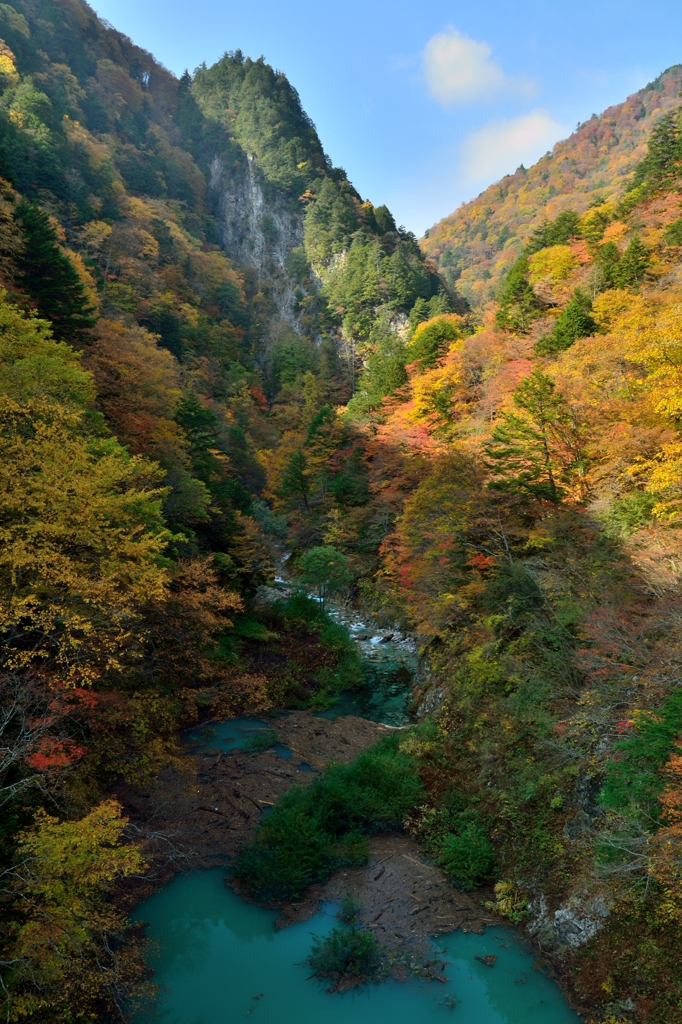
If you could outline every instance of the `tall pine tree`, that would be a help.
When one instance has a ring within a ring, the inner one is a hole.
[[[23,200],[17,205],[16,216],[23,230],[24,244],[19,266],[22,283],[35,303],[41,316],[52,323],[55,336],[59,339],[80,345],[87,342],[86,332],[94,325],[93,309],[88,303],[83,284],[74,266],[59,246],[57,234],[46,212],[37,204]]]

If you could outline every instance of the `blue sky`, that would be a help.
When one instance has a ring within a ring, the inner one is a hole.
[[[363,197],[390,206],[397,220],[418,234],[522,162],[528,166],[585,119],[620,101],[674,63],[682,63],[682,4],[677,0],[661,0],[651,8],[637,0],[535,0],[472,2],[381,0],[327,0],[312,2],[269,0],[93,0],[96,11],[176,73],[217,60],[223,52],[237,48],[284,71],[298,91],[334,163],[343,166]]]

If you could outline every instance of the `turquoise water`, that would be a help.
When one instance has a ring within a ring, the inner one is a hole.
[[[362,658],[362,669],[366,684],[360,689],[342,692],[334,705],[325,712],[320,713],[320,717],[334,719],[342,715],[354,715],[393,726],[402,726],[410,722],[409,706],[411,698],[412,681],[414,677],[414,666],[410,662],[391,657],[391,651],[382,651],[380,656],[370,659]]]
[[[247,742],[264,733],[276,731],[276,722],[272,721],[269,723],[256,718],[242,717],[200,726],[185,734],[184,740],[192,744],[194,752],[199,754],[214,750],[229,751],[243,748]],[[292,757],[292,750],[278,743],[271,747],[280,758],[287,760]]]
[[[278,932],[273,928],[277,913],[247,903],[226,887],[222,868],[181,875],[137,908],[135,920],[148,922],[153,951],[148,961],[155,970],[155,981],[165,989],[154,1011],[138,1014],[134,1024],[236,1024],[250,1020],[259,1024],[428,1024],[455,1020],[461,1024],[579,1024],[579,1018],[569,1009],[557,985],[533,967],[533,957],[504,929],[491,929],[484,935],[456,933],[438,937],[436,948],[445,952],[447,984],[414,980],[404,983],[389,981],[361,987],[340,995],[327,993],[325,985],[309,979],[309,970],[302,962],[310,950],[310,933],[325,934],[335,924],[332,905],[309,921]],[[474,958],[491,954],[499,958],[492,969]],[[445,1005],[448,995],[457,998],[454,1010]]]

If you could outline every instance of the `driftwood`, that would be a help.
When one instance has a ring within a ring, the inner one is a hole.
[[[247,821],[251,818],[244,810],[239,807],[227,796],[223,796],[227,803],[241,816]],[[216,807],[210,807],[203,805],[201,805],[196,809],[211,813],[217,814],[224,817],[229,818],[229,815],[227,815]]]

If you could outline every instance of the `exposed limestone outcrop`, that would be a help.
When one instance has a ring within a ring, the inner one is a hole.
[[[610,913],[609,903],[603,895],[590,896],[584,895],[571,897],[566,903],[553,912],[550,911],[544,897],[540,896],[529,905],[534,918],[529,922],[527,930],[542,946],[553,948],[567,948],[574,951],[578,949],[594,937],[604,925]]]
[[[257,289],[267,295],[273,306],[270,333],[275,334],[285,325],[298,333],[300,328],[296,305],[296,292],[299,284],[290,260],[292,251],[303,245],[303,211],[295,206],[291,199],[277,193],[266,196],[254,158],[248,155],[241,165],[227,171],[220,156],[216,155],[212,161],[210,187],[215,197],[222,247],[230,258],[243,267],[250,267],[257,276]]]

